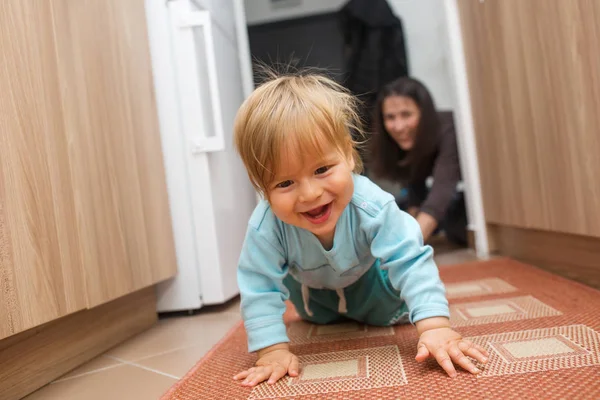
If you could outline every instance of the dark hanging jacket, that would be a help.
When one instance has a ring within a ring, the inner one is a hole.
[[[350,0],[340,11],[340,18],[345,47],[345,67],[346,71],[345,86],[367,103],[368,108],[373,106],[375,98],[379,90],[386,84],[402,76],[407,76],[409,71],[402,25],[401,21],[395,16],[386,0]]]

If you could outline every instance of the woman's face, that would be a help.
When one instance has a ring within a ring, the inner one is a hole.
[[[416,103],[409,97],[396,95],[392,95],[385,98],[382,105],[382,111],[384,126],[387,132],[395,141],[402,150],[409,151],[414,147],[417,131],[421,116],[420,110]]]

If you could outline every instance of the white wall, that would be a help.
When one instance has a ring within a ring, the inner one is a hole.
[[[283,7],[273,8],[270,0],[245,0],[245,5],[246,17],[248,25],[253,25],[306,16],[327,13],[337,11],[342,5],[346,3],[346,0],[288,0],[289,4],[299,3],[298,6]]]
[[[404,28],[411,75],[420,80],[429,88],[439,109],[450,110],[455,110],[456,99],[453,92],[450,72],[449,47],[447,33],[446,11],[443,4],[444,0],[388,0],[394,12],[401,18]],[[298,6],[273,9],[269,0],[245,0],[246,13],[248,25],[253,25],[331,12],[338,10],[345,4],[347,0],[301,0]]]
[[[393,10],[402,19],[411,75],[420,80],[426,85],[432,94],[438,108],[446,110],[455,110],[456,101],[451,79],[447,21],[446,20],[446,11],[443,4],[445,0],[388,0]]]

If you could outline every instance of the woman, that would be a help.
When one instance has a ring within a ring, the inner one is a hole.
[[[408,199],[399,205],[417,219],[426,242],[438,228],[444,230],[448,239],[453,242],[466,245],[466,227],[467,221],[463,194],[456,189],[461,177],[454,125],[451,112],[438,113],[435,108],[434,101],[425,86],[414,78],[402,77],[385,86],[379,94],[375,109],[374,122],[375,131],[371,141],[370,156],[370,173],[377,177],[399,182],[408,190]],[[427,181],[429,177],[433,177],[433,183],[429,189]]]

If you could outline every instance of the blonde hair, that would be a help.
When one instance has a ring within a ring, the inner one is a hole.
[[[324,144],[332,145],[346,157],[352,157],[355,165],[354,172],[360,173],[363,165],[357,150],[359,143],[353,139],[352,133],[362,135],[362,125],[357,110],[358,100],[343,87],[327,77],[313,73],[278,76],[270,72],[270,79],[257,88],[246,100],[238,111],[234,126],[234,140],[236,148],[247,170],[251,182],[258,191],[267,194],[269,186],[275,177],[277,165],[285,148],[293,147],[294,154],[308,154],[315,151],[322,156]]]

